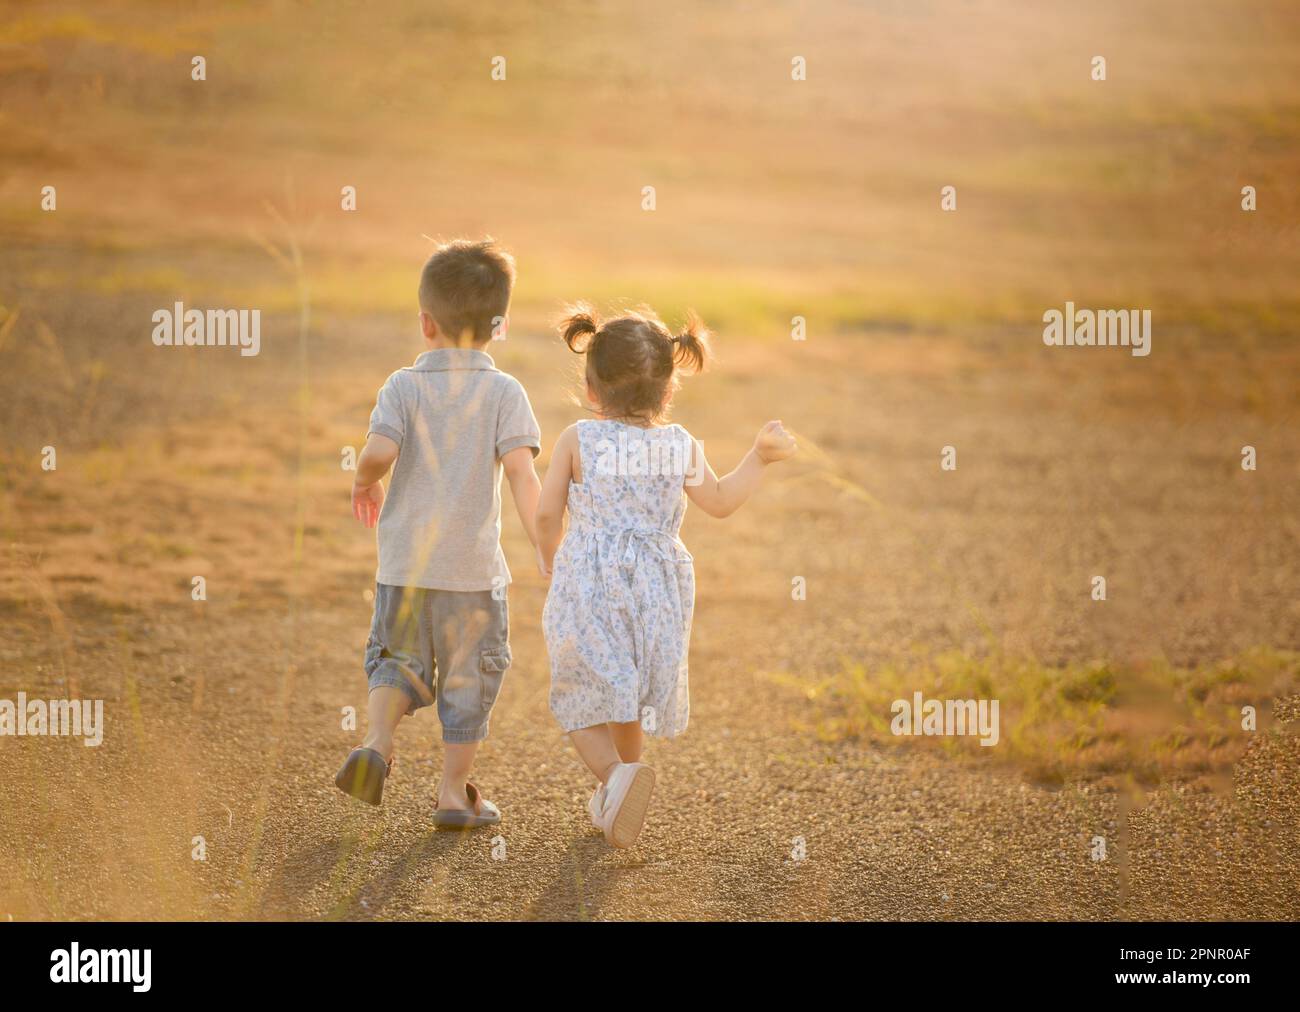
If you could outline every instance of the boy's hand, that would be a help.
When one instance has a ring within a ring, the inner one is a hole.
[[[764,425],[755,439],[754,450],[763,463],[768,464],[789,458],[798,450],[795,438],[785,430],[779,420],[773,420]]]
[[[382,481],[378,481],[370,485],[360,485],[353,483],[351,498],[354,517],[368,528],[375,528],[385,497],[385,491]]]
[[[550,580],[552,575],[552,564],[547,562],[540,547],[536,548],[536,556],[539,573],[545,580]]]

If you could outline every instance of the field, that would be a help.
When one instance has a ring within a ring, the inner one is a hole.
[[[183,13],[146,4],[0,4],[0,697],[104,699],[104,743],[0,735],[0,918],[1294,919],[1300,908],[1300,474],[1297,432],[1300,302],[1300,15],[1283,3],[1107,3],[905,3],[614,5],[257,4]],[[488,350],[528,388],[547,446],[575,416],[576,362],[551,329],[566,300],[651,304],[673,323],[694,307],[716,331],[717,363],[684,385],[673,412],[720,464],[738,460],[765,419],[783,418],[802,448],[733,519],[687,515],[700,590],[692,649],[692,725],[681,739],[651,746],[661,788],[638,848],[611,852],[585,822],[586,775],[549,714],[540,614],[546,590],[512,510],[505,513],[514,660],[476,779],[505,812],[503,861],[485,836],[432,835],[427,826],[441,756],[432,712],[404,723],[385,807],[361,811],[332,787],[332,772],[361,733],[342,726],[345,707],[362,707],[375,542],[349,515],[344,448],[361,446],[376,389],[421,350],[413,290],[431,238],[490,233],[514,249],[520,272],[509,337]],[[894,737],[889,703],[916,693],[1002,700],[1002,742]],[[153,346],[151,313],[174,304],[262,309],[262,352]],[[1043,345],[1042,313],[1065,305],[1152,310],[1152,351]],[[340,209],[341,187],[356,186],[357,210]]]

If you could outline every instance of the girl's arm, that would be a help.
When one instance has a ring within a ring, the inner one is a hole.
[[[688,481],[684,489],[691,501],[712,516],[722,518],[728,516],[741,506],[757,488],[767,464],[786,459],[794,454],[797,448],[794,438],[785,431],[779,420],[767,422],[759,432],[753,446],[735,469],[719,479],[704,455],[702,447],[697,441],[694,445],[695,457],[693,475],[702,476],[698,482]]]
[[[543,576],[550,577],[555,554],[564,536],[564,515],[567,504],[569,483],[574,473],[574,460],[578,451],[577,428],[573,425],[566,429],[557,440],[543,481],[534,520],[537,542],[539,568]]]

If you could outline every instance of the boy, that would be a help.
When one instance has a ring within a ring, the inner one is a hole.
[[[441,246],[424,266],[419,287],[420,323],[427,350],[411,366],[392,373],[379,392],[351,493],[354,516],[368,527],[378,526],[378,567],[373,620],[364,660],[369,686],[367,738],[349,756],[334,781],[345,792],[377,806],[392,764],[393,734],[401,717],[436,701],[446,748],[434,822],[437,828],[461,828],[499,823],[500,811],[467,780],[478,743],[487,735],[489,715],[511,660],[505,587],[511,578],[500,545],[501,475],[506,474],[520,519],[535,546],[533,519],[541,486],[533,462],[540,446],[540,431],[523,388],[516,379],[496,369],[484,346],[504,330],[515,273],[512,257],[489,239],[479,242],[460,240]],[[393,468],[387,499],[381,480]]]

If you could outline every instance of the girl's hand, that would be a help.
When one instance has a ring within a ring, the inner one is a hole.
[[[385,491],[382,481],[378,481],[370,485],[359,485],[354,483],[352,490],[351,499],[354,517],[368,528],[375,528],[385,497]]]
[[[765,465],[790,458],[797,450],[796,440],[784,429],[780,420],[774,420],[766,423],[759,432],[754,442],[754,451]]]
[[[548,580],[552,577],[552,567],[553,563],[548,563],[541,548],[539,546],[536,550],[536,556],[539,573],[544,578]]]

